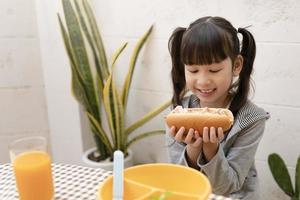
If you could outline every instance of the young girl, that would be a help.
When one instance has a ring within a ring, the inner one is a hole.
[[[270,115],[247,99],[250,87],[250,81],[256,50],[255,42],[251,33],[243,28],[236,29],[226,19],[219,17],[204,17],[195,21],[187,28],[177,28],[169,39],[169,49],[172,60],[172,79],[174,92],[172,100],[173,108],[179,105],[190,108],[199,107],[230,108],[235,118],[232,128],[227,132],[223,132],[222,128],[216,127],[205,127],[202,135],[192,129],[185,131],[183,127],[172,127],[167,130],[167,139],[169,155],[171,162],[188,166],[203,172],[209,179],[214,193],[234,198],[255,200],[259,199],[257,172],[255,166],[255,154],[265,128],[265,123]],[[242,46],[239,41],[238,32],[242,37]],[[191,91],[191,95],[184,97],[187,91]]]

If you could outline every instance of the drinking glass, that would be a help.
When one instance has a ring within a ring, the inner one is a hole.
[[[51,159],[48,153],[47,148],[47,142],[46,138],[38,136],[34,136],[32,137],[28,137],[22,138],[12,142],[9,146],[9,151],[15,177],[17,189],[18,191],[20,200],[50,200],[54,199],[54,188],[52,175],[51,168]]]

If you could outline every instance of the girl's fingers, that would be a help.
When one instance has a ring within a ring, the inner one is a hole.
[[[203,142],[207,143],[210,142],[209,135],[209,131],[208,127],[204,127],[203,129],[203,133],[202,138],[203,138]]]
[[[220,126],[217,130],[215,127],[209,127],[211,128],[206,127],[203,129],[203,133],[202,138],[204,143],[216,143],[221,142],[224,138],[224,133],[222,128]]]
[[[202,145],[202,141],[203,141],[201,137],[197,138],[195,142],[193,144],[194,147],[200,147]]]
[[[200,137],[201,139],[201,144],[202,142],[207,143],[214,143],[221,142],[224,138],[224,133],[222,128],[220,127],[219,126],[217,130],[216,129],[215,127],[209,127],[211,128],[205,127],[203,129],[202,138],[200,135],[198,131],[190,128],[187,134],[188,135],[184,135],[185,129],[186,128],[182,127],[176,132],[176,127],[174,126],[173,125],[170,129],[170,135],[175,138],[176,141],[181,142],[185,142],[186,144],[195,143]]]
[[[176,133],[176,127],[174,126],[173,125],[170,129],[170,135],[173,137],[175,137]]]
[[[184,140],[184,141],[186,144],[190,144],[191,143],[194,136],[194,129],[190,128],[192,129],[189,129],[189,130]]]
[[[199,132],[197,131],[198,130],[194,131],[194,138],[197,140],[200,136]]]
[[[224,138],[224,133],[222,128],[220,126],[218,129],[218,134],[217,132],[218,136],[218,141],[221,142]]]
[[[175,140],[181,142],[183,141],[183,135],[185,131],[185,128],[183,127],[181,127],[177,132],[175,136]]]
[[[217,136],[215,127],[210,127],[210,133],[209,131],[210,138],[209,138],[211,143],[217,143],[218,142],[217,138],[216,134]]]

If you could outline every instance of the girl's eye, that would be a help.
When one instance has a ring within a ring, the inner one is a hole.
[[[216,73],[222,70],[220,69],[216,70],[208,70],[212,73]]]
[[[197,73],[199,71],[197,70],[187,70],[191,73]]]

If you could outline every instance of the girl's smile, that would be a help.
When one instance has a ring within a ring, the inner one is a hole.
[[[216,90],[216,88],[212,89],[195,89],[199,91],[199,95],[203,96],[204,97],[208,97],[212,95],[213,95]]]

